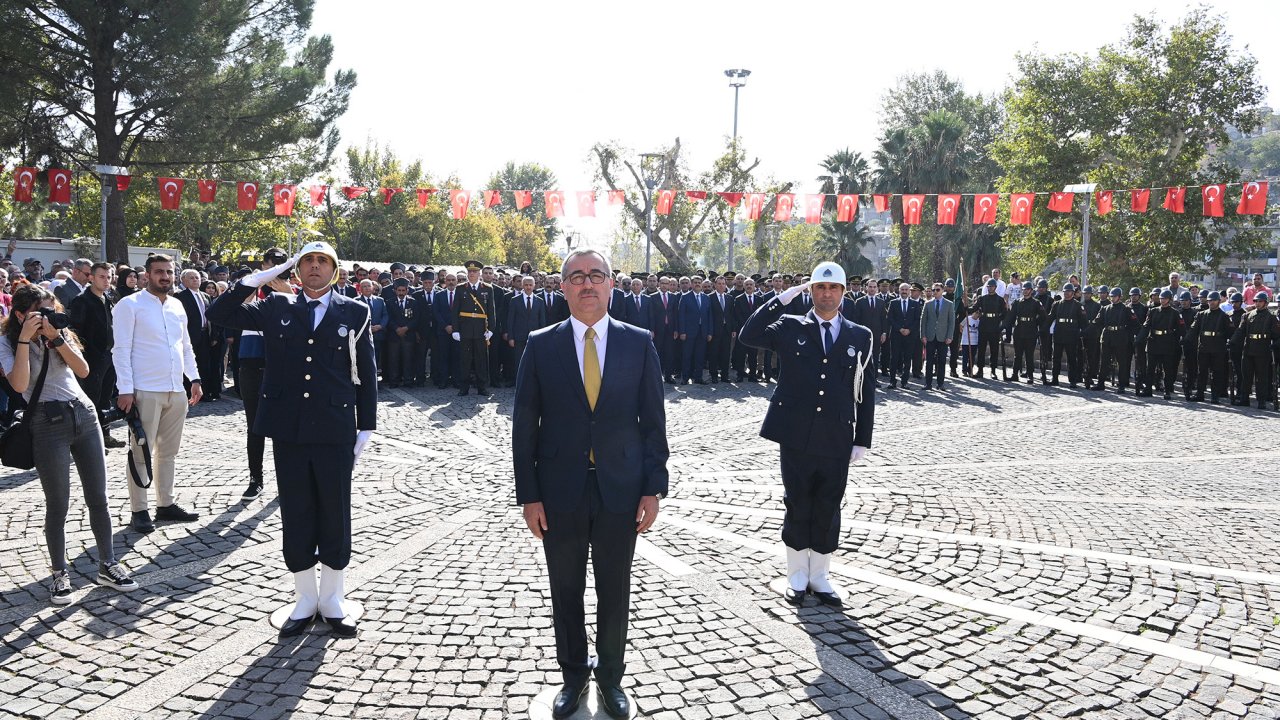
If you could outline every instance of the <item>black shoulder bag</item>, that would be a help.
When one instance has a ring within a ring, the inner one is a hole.
[[[32,469],[35,465],[33,448],[34,442],[30,424],[27,420],[25,411],[15,411],[12,423],[0,436],[0,461],[4,466],[27,470]],[[30,400],[27,405],[27,410],[37,407],[46,377],[50,360],[50,351],[47,347],[43,355],[42,366]]]

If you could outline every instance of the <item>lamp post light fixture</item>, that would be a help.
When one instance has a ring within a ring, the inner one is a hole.
[[[654,223],[653,192],[663,180],[665,175],[665,165],[662,166],[662,170],[658,177],[653,177],[649,171],[649,162],[659,161],[667,157],[662,153],[641,153],[641,168],[642,180],[646,188],[647,194],[646,204],[647,210],[647,223],[645,265],[645,273],[651,272],[651,258],[652,240],[654,229]]]
[[[739,91],[745,84],[746,78],[751,74],[751,70],[741,69],[729,69],[724,71],[725,76],[730,79],[730,85],[734,90],[733,141],[733,148],[735,152],[738,135],[738,121]],[[734,234],[736,215],[736,208],[731,207],[728,234],[728,243],[727,270],[734,271]]]

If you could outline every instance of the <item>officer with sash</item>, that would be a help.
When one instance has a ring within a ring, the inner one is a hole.
[[[488,396],[489,372],[488,346],[494,332],[496,313],[494,287],[480,280],[483,264],[476,260],[469,260],[464,263],[467,273],[467,283],[458,286],[453,322],[452,339],[460,343],[459,395],[464,396],[469,392],[470,378],[474,377],[478,395]]]
[[[280,637],[302,634],[318,614],[336,636],[355,637],[359,606],[344,598],[344,571],[351,557],[351,490],[353,466],[376,426],[377,381],[369,306],[331,290],[338,275],[338,256],[330,245],[319,240],[303,246],[298,255],[279,266],[248,275],[206,309],[209,322],[230,328],[263,333],[265,366],[261,398],[253,430],[272,439],[282,522],[285,563],[295,578],[295,602],[281,621]],[[299,294],[274,293],[245,305],[244,301],[281,272],[295,267],[303,288]],[[318,587],[316,565],[320,566]]]

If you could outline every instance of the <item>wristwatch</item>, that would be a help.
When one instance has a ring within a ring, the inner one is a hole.
[[[65,338],[61,336],[47,342],[47,347],[51,349],[57,348],[65,344]]]

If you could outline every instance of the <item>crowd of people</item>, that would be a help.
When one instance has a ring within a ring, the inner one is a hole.
[[[245,407],[249,483],[242,496],[249,500],[263,492],[265,437],[253,428],[263,394],[266,344],[261,331],[224,327],[208,318],[207,308],[247,276],[283,266],[245,301],[300,292],[286,252],[274,247],[254,266],[229,266],[194,255],[184,263],[160,254],[135,267],[78,259],[44,266],[29,257],[20,267],[7,255],[0,263],[0,313],[5,319],[0,349],[6,421],[25,406],[38,438],[37,469],[47,497],[45,528],[54,571],[53,601],[69,597],[62,534],[68,504],[70,463],[77,465],[99,547],[102,582],[128,590],[132,581],[111,553],[104,448],[129,446],[131,528],[150,533],[156,521],[192,521],[198,517],[176,504],[175,465],[188,406],[232,395]],[[1065,360],[1068,386],[1127,392],[1170,399],[1179,385],[1184,400],[1277,408],[1275,373],[1280,357],[1280,323],[1268,307],[1273,295],[1257,274],[1247,287],[1219,292],[1183,286],[1177,273],[1153,290],[1081,286],[1075,276],[1055,293],[1044,278],[1023,279],[993,270],[965,294],[951,278],[926,285],[895,279],[848,278],[839,313],[871,331],[878,387],[943,391],[949,376],[1034,383],[1058,386]],[[461,268],[339,265],[333,291],[368,307],[378,383],[385,388],[433,386],[487,395],[493,387],[514,386],[531,332],[568,320],[567,281],[552,269],[496,267],[469,260]],[[810,292],[787,293],[811,280],[802,273],[625,273],[613,271],[615,284],[607,300],[607,315],[648,332],[667,384],[777,383],[780,364],[776,352],[739,342],[739,334],[757,309],[786,294],[785,315],[808,315],[814,306]],[[130,423],[130,443],[110,436],[110,425],[124,418]]]

